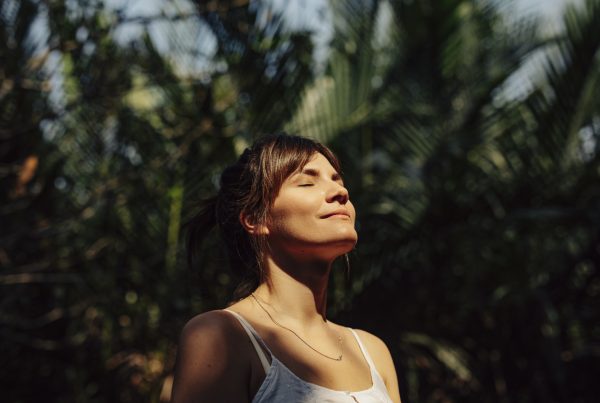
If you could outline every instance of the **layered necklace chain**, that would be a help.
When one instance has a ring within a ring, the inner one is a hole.
[[[341,335],[337,331],[333,330],[337,335],[338,344],[339,344],[340,353],[337,357],[333,357],[325,354],[319,351],[313,347],[308,343],[293,330],[287,327],[282,325],[274,319],[268,311],[262,304],[254,294],[250,294],[260,307],[268,316],[274,324],[290,332],[296,336],[299,340],[312,350],[324,357],[336,361],[341,361],[343,356],[343,344]]]

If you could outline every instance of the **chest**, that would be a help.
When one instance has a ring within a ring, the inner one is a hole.
[[[371,388],[374,382],[369,365],[362,353],[360,347],[352,336],[343,338],[343,343],[341,347],[342,359],[337,361],[322,356],[308,347],[289,338],[282,340],[286,335],[272,334],[264,338],[272,353],[279,361],[283,367],[280,371],[289,371],[290,379],[314,385],[335,391],[361,391]],[[252,357],[249,390],[250,397],[254,397],[265,380],[266,374],[256,353],[249,355]],[[338,346],[332,345],[332,352]],[[266,352],[269,361],[271,356]]]

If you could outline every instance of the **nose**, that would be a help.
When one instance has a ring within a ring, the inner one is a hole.
[[[333,182],[332,186],[327,196],[327,202],[331,203],[336,201],[343,205],[347,203],[349,199],[349,194],[347,189],[342,185],[336,182]]]

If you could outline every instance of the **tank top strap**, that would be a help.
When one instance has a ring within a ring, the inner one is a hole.
[[[372,359],[367,350],[364,346],[355,330],[351,328],[349,328],[356,340],[359,346],[361,351],[367,362],[372,372],[376,370],[375,365]]]
[[[270,350],[254,328],[250,324],[245,318],[238,313],[234,311],[227,309],[222,309],[232,314],[240,323],[246,332],[252,343],[254,347],[266,374],[271,364],[269,362],[261,345],[269,354],[272,358],[272,354]]]

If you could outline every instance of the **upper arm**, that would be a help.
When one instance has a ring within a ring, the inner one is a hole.
[[[395,403],[401,403],[398,382],[398,380],[395,368],[390,352],[385,343],[377,337],[367,332],[358,330],[358,332],[374,362],[377,370],[382,377],[391,398]]]
[[[224,314],[216,311],[206,313],[198,316],[188,322],[182,332],[178,348],[171,401],[175,403],[209,402],[224,401],[248,402],[248,384],[249,368],[248,361],[244,359],[244,355],[236,338],[236,330],[229,319]]]

